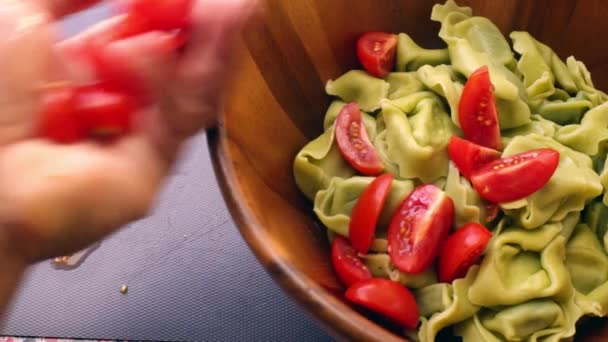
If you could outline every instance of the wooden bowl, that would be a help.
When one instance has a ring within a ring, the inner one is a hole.
[[[347,304],[342,298],[343,289],[331,268],[325,229],[316,224],[310,205],[296,187],[292,174],[293,157],[307,142],[321,133],[323,116],[330,99],[324,92],[325,82],[352,68],[359,68],[355,54],[355,40],[359,34],[371,30],[408,33],[424,47],[444,46],[437,36],[439,25],[430,20],[431,7],[436,3],[445,1],[396,0],[266,0],[264,15],[245,30],[238,47],[241,60],[235,71],[233,87],[228,95],[219,128],[209,134],[209,141],[218,177],[231,212],[244,238],[274,279],[334,336],[352,340],[396,341],[404,338],[371,321]],[[516,29],[528,31],[541,41],[549,45],[563,58],[573,54],[588,65],[598,89],[608,90],[608,44],[603,43],[608,34],[608,0],[456,0],[461,5],[471,6],[475,14],[488,17],[506,33]],[[588,340],[608,340],[608,331],[602,322],[580,328],[576,338]]]

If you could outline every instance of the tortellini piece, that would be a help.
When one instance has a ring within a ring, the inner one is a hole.
[[[595,155],[599,152],[600,144],[608,139],[608,102],[589,110],[579,124],[565,126],[559,129],[556,134],[555,139],[565,145],[571,148],[591,156]]]
[[[313,201],[318,191],[326,188],[329,184],[331,178],[336,177],[348,178],[354,175],[356,172],[345,160],[341,154],[336,143],[334,143],[334,129],[329,129],[320,136],[306,144],[298,153],[294,161],[293,168],[294,177],[296,184],[302,193],[311,201]]]
[[[485,206],[479,195],[474,189],[468,180],[461,176],[456,166],[450,160],[448,174],[447,176],[444,190],[449,197],[453,200],[455,213],[454,227],[459,227],[470,222],[476,222],[481,224],[485,224],[485,219],[486,213]]]
[[[351,70],[334,80],[328,81],[326,85],[326,93],[337,97],[345,102],[357,102],[362,110],[366,112],[372,112],[379,109],[381,100],[387,98],[389,89],[389,83],[382,79],[374,77],[362,70]]]
[[[451,67],[445,65],[441,65],[434,67],[427,65],[418,69],[417,75],[424,85],[445,99],[449,105],[452,121],[456,126],[460,127],[458,115],[458,108],[461,96],[464,86],[458,79]]]
[[[329,229],[343,236],[348,236],[350,217],[353,208],[360,195],[374,177],[354,176],[349,178],[342,178],[336,177],[332,178],[326,189],[318,191],[314,201],[314,212],[322,223]],[[400,180],[394,179],[389,194],[380,216],[378,226],[379,234],[385,232],[391,217],[394,212],[400,204],[414,188],[414,184],[410,181],[406,180]]]
[[[448,162],[447,147],[450,137],[455,131],[452,122],[433,93],[416,93],[404,98],[393,101],[385,101],[382,106],[382,110],[379,115],[378,132],[374,144],[387,170],[393,172],[398,178],[409,179],[419,179],[425,182],[431,182],[447,175]]]
[[[491,342],[514,341],[529,341],[558,342],[574,336],[577,321],[584,313],[575,303],[574,296],[563,302],[547,299],[538,299],[503,308],[499,310],[485,309],[480,310],[475,316],[454,326],[454,332],[456,336],[461,336],[464,341],[484,341]]]
[[[470,288],[468,295],[471,302],[479,306],[488,307],[515,305],[529,300],[550,297],[565,301],[573,295],[573,291],[568,271],[563,261],[567,240],[579,219],[579,213],[573,213],[562,221],[545,225],[535,230],[528,230],[515,226],[509,226],[494,238],[481,264],[479,273]]]
[[[419,92],[425,91],[426,89],[424,85],[420,80],[416,72],[393,72],[388,74],[385,79],[389,84],[388,99],[394,100],[403,97]]]
[[[477,275],[478,266],[472,266],[469,270],[465,278],[456,279],[451,285],[451,290],[448,290],[451,297],[450,299],[445,299],[444,308],[440,305],[434,307],[424,307],[419,311],[427,313],[441,309],[441,311],[433,313],[430,318],[422,317],[418,335],[420,341],[435,341],[435,338],[440,331],[445,328],[456,323],[464,321],[474,315],[480,308],[469,300],[470,287]],[[418,294],[419,299],[424,290],[431,291],[436,291],[436,289],[429,290],[423,288]],[[421,305],[425,303],[428,300],[420,300]]]
[[[539,148],[548,147],[557,150],[560,154],[559,164],[555,172],[547,184],[534,193],[522,199],[512,202],[500,204],[506,215],[511,217],[524,228],[531,229],[538,227],[549,221],[561,221],[571,212],[580,212],[589,201],[601,194],[603,189],[599,177],[593,169],[591,157],[573,150],[558,143],[554,139],[536,134],[530,134],[525,136],[518,136],[512,139],[505,149],[503,155],[507,156]]]
[[[509,130],[503,131],[501,135],[501,139],[503,146],[508,146],[512,139],[518,136],[525,136],[531,134],[536,134],[547,137],[553,138],[556,132],[560,126],[549,120],[548,120],[537,114],[531,115],[531,120],[528,124]]]
[[[588,294],[608,281],[608,257],[593,231],[585,224],[577,225],[566,247],[566,265],[572,280],[573,285],[576,290],[583,294]],[[594,272],[588,272],[591,268]]]
[[[414,42],[410,36],[404,33],[400,33],[398,36],[398,41],[396,57],[396,70],[401,71],[415,71],[425,65],[432,65],[432,66],[450,63],[448,49],[424,49]]]

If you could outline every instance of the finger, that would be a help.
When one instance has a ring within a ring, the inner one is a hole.
[[[204,0],[197,2],[193,10],[194,25],[188,45],[177,66],[175,79],[165,93],[162,111],[165,122],[169,130],[168,135],[174,140],[182,140],[202,129],[208,128],[214,124],[219,106],[222,101],[222,94],[226,86],[229,72],[234,58],[232,51],[238,34],[257,8],[257,1],[247,0]]]
[[[68,15],[81,11],[94,5],[102,1],[100,0],[36,0],[45,8],[57,19],[61,18]]]

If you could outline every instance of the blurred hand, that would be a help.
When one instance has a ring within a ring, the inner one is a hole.
[[[111,43],[106,51],[115,58],[124,62],[140,77],[155,95],[154,103],[141,112],[134,132],[110,145],[102,145],[91,142],[61,145],[32,137],[39,116],[41,88],[52,82],[90,78],[90,71],[79,57],[79,52],[87,40],[111,29],[116,23],[116,18],[97,24],[77,37],[58,43],[53,21],[97,1],[59,0],[0,0],[0,33],[3,38],[0,42],[0,256],[9,254],[27,264],[42,259],[74,252],[111,233],[123,225],[146,215],[184,140],[214,124],[233,59],[232,48],[239,31],[255,10],[256,5],[254,0],[198,0],[194,8],[194,25],[190,40],[183,54],[168,53],[161,48],[166,33],[152,32]]]

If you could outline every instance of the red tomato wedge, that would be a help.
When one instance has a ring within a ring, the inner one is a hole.
[[[59,86],[47,89],[42,95],[41,102],[42,110],[40,116],[40,121],[38,129],[38,135],[42,137],[47,138],[59,143],[74,143],[85,138],[85,132],[80,126],[74,110],[75,102],[75,92],[73,86]]]
[[[157,30],[169,31],[188,28],[191,22],[191,18],[190,14],[194,4],[194,0],[123,0],[119,2],[119,11],[127,13],[127,18],[123,24],[118,29],[117,37],[124,38],[148,31]]]
[[[110,91],[99,85],[90,85],[80,87],[77,92],[76,114],[81,125],[89,137],[104,139],[112,138],[129,132],[131,125],[131,118],[135,110],[135,106],[131,98],[121,93]]]
[[[352,210],[349,228],[349,238],[352,245],[359,253],[367,253],[372,243],[378,219],[390,191],[394,177],[391,173],[386,173],[373,180],[366,188],[360,196]]]
[[[559,163],[560,156],[558,151],[547,148],[542,148],[524,152],[497,160],[489,163],[474,171],[471,176],[471,182],[480,196],[494,203],[509,202],[523,198],[539,190],[547,183],[554,173]]]
[[[419,318],[419,310],[414,297],[408,289],[399,283],[383,278],[374,278],[358,282],[351,286],[346,292],[345,297],[350,301],[365,308],[377,313],[406,328],[412,330],[416,329]]]
[[[468,223],[449,236],[442,246],[439,255],[438,270],[439,280],[442,282],[451,283],[454,279],[461,278],[465,276],[469,268],[479,260],[492,236],[492,233],[485,227],[477,223]]]
[[[367,72],[373,76],[382,78],[389,74],[395,63],[397,43],[398,39],[397,35],[383,32],[368,32],[360,36],[357,43],[357,55],[360,62]]]
[[[489,71],[487,66],[483,66],[470,75],[464,87],[459,104],[459,122],[465,137],[469,140],[477,144],[493,149],[497,150],[501,149],[500,131],[494,93],[494,88],[491,82]]]
[[[349,163],[352,167],[364,175],[373,176],[380,174],[384,168],[384,166],[369,138],[362,120],[362,116],[358,104],[353,102],[344,106],[339,113],[336,122],[335,134],[337,143],[340,151],[343,156]]]
[[[84,52],[93,67],[97,80],[103,83],[105,88],[131,96],[138,104],[143,106],[150,103],[151,99],[151,95],[146,87],[143,79],[133,70],[128,61],[121,60],[107,52],[105,48],[107,42],[101,39],[91,39],[86,46]]]
[[[387,236],[388,242],[388,251],[392,262],[399,270],[409,273],[419,273],[425,270],[433,261],[437,255],[441,244],[448,234],[452,226],[454,215],[454,205],[452,200],[448,195],[432,184],[426,184],[418,187],[403,201],[393,216],[390,223]]]
[[[349,244],[348,240],[341,236],[336,235],[332,242],[331,251],[333,268],[341,282],[347,287],[359,281],[372,278],[372,274],[367,267],[358,256],[356,250]]]
[[[449,157],[454,163],[465,178],[469,179],[472,171],[492,161],[499,159],[501,155],[500,152],[471,142],[460,138],[456,136],[452,136],[449,142],[448,149]]]

